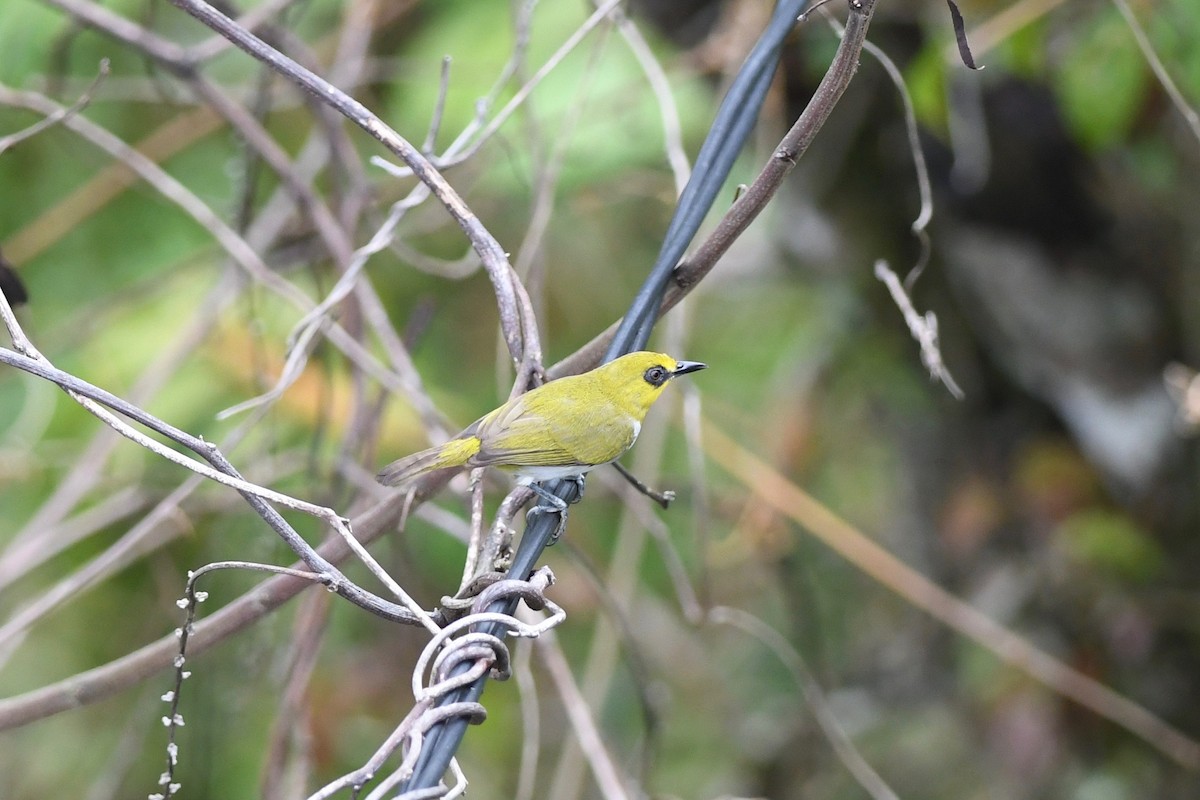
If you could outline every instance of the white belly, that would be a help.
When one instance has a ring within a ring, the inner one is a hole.
[[[514,471],[516,478],[516,483],[520,485],[527,485],[531,483],[570,477],[584,474],[594,468],[593,466],[544,466],[522,467]]]

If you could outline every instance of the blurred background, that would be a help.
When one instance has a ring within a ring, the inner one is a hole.
[[[657,409],[626,465],[681,499],[666,512],[625,496],[612,470],[597,472],[548,561],[560,579],[549,595],[570,614],[556,638],[633,797],[866,797],[825,737],[785,661],[760,635],[697,620],[696,603],[750,612],[806,661],[835,717],[873,768],[902,798],[1196,798],[1198,770],[1000,661],[810,534],[816,522],[763,501],[737,470],[727,436],[921,574],[1080,673],[1098,680],[1186,734],[1200,737],[1200,463],[1179,392],[1200,362],[1200,132],[1170,99],[1117,4],[1026,0],[962,5],[980,73],[959,63],[944,4],[880,0],[869,36],[900,68],[916,114],[934,199],[930,263],[911,291],[917,309],[937,313],[944,358],[966,399],[930,381],[900,313],[872,269],[883,258],[903,275],[920,259],[918,183],[898,89],[869,55],[831,119],[772,204],[685,303],[660,323],[654,346],[711,365]],[[17,315],[34,344],[56,365],[220,446],[246,478],[349,514],[380,498],[369,477],[385,462],[429,443],[420,413],[322,338],[301,376],[266,407],[222,418],[220,412],[274,387],[301,309],[233,264],[206,229],[66,122],[0,152],[0,251],[30,295]],[[678,190],[663,119],[677,116],[683,152],[694,157],[724,89],[771,13],[766,0],[641,0],[628,9],[649,50],[606,22],[594,28],[447,177],[510,254],[537,307],[547,365],[567,356],[621,316],[654,258]],[[188,570],[224,558],[290,564],[294,557],[237,496],[114,436],[52,385],[3,367],[0,389],[0,697],[18,697],[171,635]],[[426,635],[374,619],[347,604],[306,596],[190,663],[178,773],[187,797],[299,797],[360,764],[412,706],[408,679]],[[259,153],[183,76],[80,18],[100,8],[85,2],[10,0],[0,12],[0,137],[38,122],[42,100],[74,104],[109,58],[111,69],[79,116],[138,150],[248,239],[274,273],[318,302],[339,278],[337,260]],[[478,120],[491,121],[595,9],[563,2],[273,2],[263,38],[347,90],[418,146],[426,140],[449,56],[443,115],[428,149],[441,154]],[[448,429],[467,424],[506,398],[512,381],[491,285],[445,210],[430,200],[407,211],[364,271]],[[146,796],[165,765],[164,673],[103,701],[0,733],[0,782],[5,798]],[[253,115],[359,247],[415,184],[367,162],[383,149],[229,47],[204,62],[206,83]],[[490,719],[469,731],[459,757],[477,797],[600,797],[544,659],[519,646],[517,659],[534,686],[498,682],[484,696]],[[371,550],[427,609],[457,589],[464,555],[465,483],[436,498],[442,516],[414,519]],[[811,95],[838,43],[819,13],[796,28],[759,125],[715,213],[752,179]],[[1200,4],[1169,0],[1132,5],[1149,43],[1193,110],[1200,102]],[[102,7],[166,41],[215,51],[209,31],[168,4],[119,0]],[[357,295],[336,305],[337,320],[376,355],[371,305]],[[261,580],[250,573],[220,573],[207,582],[209,614]],[[639,59],[653,52],[670,86],[668,103]],[[311,518],[287,517],[314,544],[326,531]],[[520,770],[524,742],[536,744],[537,764]]]

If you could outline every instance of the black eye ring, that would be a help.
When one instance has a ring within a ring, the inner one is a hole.
[[[654,366],[646,370],[643,377],[651,385],[657,387],[663,385],[669,376],[669,372],[661,366]]]

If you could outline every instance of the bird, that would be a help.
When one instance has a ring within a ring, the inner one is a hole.
[[[562,478],[577,479],[595,467],[615,461],[635,443],[646,415],[672,378],[707,368],[705,363],[677,360],[664,353],[642,351],[629,353],[584,373],[555,380],[513,398],[482,417],[443,444],[395,460],[378,473],[377,480],[385,486],[405,486],[424,474],[445,469],[496,467],[514,474],[517,484],[528,487],[560,512],[566,509],[564,501],[539,486],[538,482]]]

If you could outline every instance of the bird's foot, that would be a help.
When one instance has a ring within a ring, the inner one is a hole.
[[[546,546],[552,545],[558,541],[565,529],[568,507],[568,503],[537,483],[533,483],[528,486],[541,500],[530,509],[526,516],[527,526],[537,514],[553,513],[559,518],[556,527]],[[574,476],[580,482],[583,476]]]

